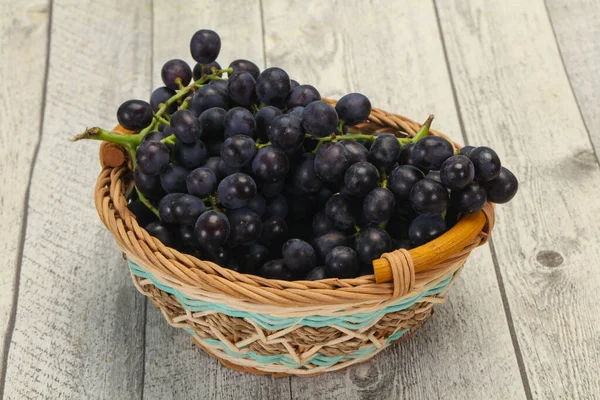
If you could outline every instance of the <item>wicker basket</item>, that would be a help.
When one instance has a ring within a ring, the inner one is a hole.
[[[280,281],[238,273],[165,246],[139,226],[134,216],[128,209],[125,195],[131,188],[131,171],[127,164],[120,165],[111,144],[112,157],[106,156],[111,151],[101,151],[103,167],[95,189],[95,203],[101,220],[111,232],[128,263],[135,286],[159,308],[170,325],[185,329],[199,346],[227,366],[238,370],[282,376],[294,375],[305,376],[338,370],[369,359],[391,343],[409,338],[432,314],[434,304],[443,303],[445,294],[459,274],[465,261],[472,250],[486,242],[495,222],[492,204],[487,204],[481,212],[465,216],[449,231],[435,240],[410,251],[400,250],[384,254],[381,259],[374,261],[375,274],[352,279],[328,279],[320,281]],[[392,132],[398,135],[414,136],[420,125],[404,117],[373,109],[368,121],[357,127],[363,133]],[[438,131],[429,133],[442,136]]]

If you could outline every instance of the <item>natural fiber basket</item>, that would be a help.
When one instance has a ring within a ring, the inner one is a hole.
[[[445,294],[457,277],[470,252],[487,241],[494,224],[493,206],[487,203],[483,211],[465,216],[449,231],[435,240],[412,250],[395,250],[374,261],[375,274],[352,279],[327,279],[319,281],[281,281],[238,273],[165,246],[138,225],[134,215],[128,210],[125,195],[131,190],[132,174],[127,163],[116,167],[114,152],[101,151],[104,166],[95,189],[95,203],[101,220],[111,232],[128,263],[135,286],[159,308],[170,325],[185,329],[199,346],[227,366],[238,370],[282,376],[294,375],[305,376],[338,370],[369,359],[391,343],[409,338],[432,314],[434,304],[443,303]],[[400,136],[413,136],[421,125],[401,116],[373,109],[368,121],[357,127],[363,133],[392,132]],[[443,136],[438,132],[431,130],[430,134]]]

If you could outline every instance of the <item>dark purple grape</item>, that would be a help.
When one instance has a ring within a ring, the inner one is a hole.
[[[229,264],[232,258],[230,253],[229,253],[227,248],[218,246],[213,248],[205,246],[203,246],[207,252],[203,252],[203,257],[210,261],[214,262],[220,266],[225,267]]]
[[[345,186],[351,194],[359,196],[364,196],[377,186],[380,178],[380,175],[377,169],[373,164],[366,162],[358,162],[349,167],[345,174],[344,180]]]
[[[319,191],[317,194],[317,204],[319,208],[323,208],[326,204],[330,197],[334,195],[338,190],[339,189],[329,186],[323,186]]]
[[[228,80],[226,79],[213,79],[208,82],[208,85],[223,92],[223,93],[227,93],[228,84]]]
[[[495,151],[488,147],[478,147],[470,152],[469,158],[472,162],[475,168],[475,177],[481,181],[490,181],[496,178],[500,174],[501,168],[501,163],[499,158]]]
[[[281,258],[276,260],[272,260],[267,262],[258,270],[258,274],[263,277],[268,279],[285,280],[292,280],[293,276],[291,272],[285,265],[284,261]]]
[[[252,137],[254,137],[256,128],[256,123],[254,117],[250,111],[242,107],[235,107],[228,111],[224,119],[225,137],[229,137],[240,134]]]
[[[240,208],[230,212],[228,215],[231,230],[229,240],[233,243],[246,245],[256,240],[260,237],[262,228],[262,223],[259,215],[247,208]]]
[[[304,279],[306,280],[315,281],[324,279],[328,278],[327,272],[325,266],[319,266],[314,268],[308,273]]]
[[[218,179],[221,180],[230,175],[232,175],[236,173],[244,172],[242,167],[231,167],[225,163],[221,158],[220,160],[217,169],[218,173],[217,174]]]
[[[280,148],[284,150],[294,149],[301,145],[304,139],[305,135],[302,125],[302,120],[295,116],[287,114],[276,116],[270,123],[267,133],[269,139],[274,147]]]
[[[166,246],[171,247],[175,244],[175,238],[172,231],[168,228],[170,227],[164,223],[159,221],[155,221],[145,226],[146,231],[152,236],[159,240]]]
[[[290,82],[290,90],[292,90],[299,86],[299,83],[295,80],[291,79]]]
[[[304,107],[313,101],[317,101],[321,100],[321,96],[317,89],[310,85],[299,85],[291,91],[287,99],[286,104],[286,108],[291,109],[300,106]]]
[[[266,207],[266,201],[264,197],[260,194],[256,194],[255,196],[248,201],[247,208],[251,210],[257,214],[261,217],[264,215]]]
[[[198,240],[199,244],[208,249],[215,249],[223,245],[228,239],[230,232],[230,225],[227,216],[221,212],[216,210],[210,210],[203,213],[196,222],[195,229],[196,239]]]
[[[413,151],[414,160],[418,166],[426,169],[439,171],[443,162],[454,154],[454,149],[451,143],[447,140],[441,137],[435,136],[426,136],[418,141],[415,145]]]
[[[193,226],[198,218],[206,209],[206,207],[200,198],[187,194],[183,194],[183,195],[173,198],[171,205],[173,219],[180,224]]]
[[[402,146],[400,152],[398,162],[401,165],[411,165],[416,166],[417,164],[415,160],[414,153],[414,148],[415,144],[413,143],[407,143]]]
[[[168,167],[170,155],[169,154],[169,150],[167,146],[160,142],[148,141],[146,142],[142,142],[138,147],[136,153],[136,163],[141,172],[148,175],[157,175],[164,171]]]
[[[392,245],[393,249],[404,249],[409,250],[413,248],[414,248],[414,244],[411,240],[407,239],[402,239],[398,240],[392,238]]]
[[[233,68],[233,74],[247,72],[256,80],[259,77],[260,71],[259,67],[251,61],[243,59],[238,59],[230,62],[229,68]]]
[[[277,196],[270,198],[267,203],[265,208],[264,215],[267,217],[272,216],[276,216],[282,218],[286,218],[288,211],[288,204],[286,198],[282,195],[277,195]]]
[[[202,141],[198,140],[190,144],[177,140],[173,148],[173,154],[175,159],[186,168],[193,169],[198,167],[203,164],[207,156],[207,151],[206,147]]]
[[[229,110],[230,102],[227,92],[216,86],[212,85],[206,85],[197,89],[190,103],[190,108],[196,116],[200,116],[205,111],[215,107]]]
[[[372,263],[361,263],[360,268],[358,275],[359,277],[369,275],[373,275],[374,273],[374,271]]]
[[[203,29],[196,32],[192,37],[190,43],[190,52],[195,61],[199,63],[206,64],[211,63],[216,60],[221,48],[221,41],[219,35],[214,31],[206,29]]]
[[[451,202],[452,208],[461,213],[474,213],[481,210],[484,206],[487,200],[486,190],[480,185],[476,183],[472,183],[462,189],[458,190],[453,190],[451,193]]]
[[[186,193],[187,191],[186,180],[189,173],[189,170],[181,166],[170,164],[160,175],[161,186],[168,193]]]
[[[186,179],[186,186],[189,193],[195,196],[202,198],[211,194],[217,189],[217,178],[215,172],[209,168],[205,167],[202,167],[195,169],[189,173]]]
[[[377,168],[381,167],[385,168],[391,166],[398,161],[401,148],[397,138],[391,134],[381,134],[375,139],[370,149],[369,159]]]
[[[460,149],[460,155],[462,155],[468,157],[469,157],[471,153],[475,148],[474,146],[465,146]]]
[[[123,128],[134,131],[140,130],[146,127],[152,123],[153,115],[152,107],[146,102],[142,100],[129,100],[120,105],[117,112],[117,119],[119,123]]]
[[[153,141],[155,142],[159,142],[169,136],[170,136],[170,128],[169,126],[169,130],[165,131],[164,129],[161,133],[161,131],[153,131],[146,133],[142,139],[142,143],[145,142]]]
[[[282,181],[271,183],[258,182],[258,184],[260,191],[266,198],[270,199],[280,195],[283,190],[285,186],[285,182],[283,179]]]
[[[175,90],[180,89],[180,84],[183,86],[187,86],[190,82],[192,78],[192,70],[186,62],[180,59],[173,59],[166,62],[161,69],[161,77],[166,87]]]
[[[514,174],[503,166],[498,176],[492,180],[482,184],[487,193],[487,199],[492,202],[500,204],[506,203],[514,197],[518,190],[518,181]]]
[[[461,155],[457,155],[449,158],[443,163],[440,172],[440,177],[443,184],[450,189],[455,190],[461,189],[474,180],[475,170],[473,164],[466,156]]]
[[[198,244],[195,236],[194,227],[189,225],[181,225],[179,228],[179,241],[176,246],[183,251],[188,252],[192,252],[198,248]]]
[[[375,227],[367,227],[359,232],[355,240],[354,248],[361,262],[366,263],[370,263],[375,259],[379,258],[382,254],[391,250],[391,239],[388,233],[383,229]]]
[[[303,276],[316,266],[316,255],[312,246],[308,243],[302,240],[296,239],[290,239],[282,246],[282,254],[285,264],[295,277],[299,277]]]
[[[225,128],[224,123],[224,119],[227,112],[224,108],[213,107],[205,111],[200,115],[199,120],[201,126],[202,132],[203,137],[207,140],[212,141],[221,139],[221,141],[224,137]]]
[[[256,103],[257,99],[255,90],[256,80],[249,72],[238,72],[231,75],[228,80],[228,88],[227,92],[231,100],[244,107],[248,107]]]
[[[238,134],[240,135],[235,135],[226,139],[221,148],[221,157],[225,163],[231,167],[237,168],[238,167],[242,167],[250,163],[250,162],[256,153],[256,146],[254,140],[249,136]]]
[[[314,167],[314,161],[315,155],[312,153],[305,153],[303,157],[303,161],[296,167],[294,181],[294,186],[306,193],[317,193],[320,189],[323,183],[316,174]]]
[[[272,257],[269,250],[266,246],[256,242],[254,242],[246,246],[241,246],[236,249],[237,258],[239,262],[244,268],[247,273],[253,274]]]
[[[326,215],[334,224],[338,229],[345,230],[352,229],[357,222],[358,211],[356,205],[347,197],[340,194],[336,194],[329,199],[326,205]]]
[[[166,103],[170,98],[176,95],[175,91],[166,87],[160,87],[154,90],[150,98],[150,103],[151,107],[154,112],[158,112],[162,103]],[[166,113],[171,114],[177,111],[177,105],[175,102],[167,108]]]
[[[135,216],[136,221],[140,226],[144,227],[153,222],[157,221],[156,215],[143,203],[139,200],[135,200],[128,204],[128,208]]]
[[[350,140],[341,140],[339,143],[347,149],[349,155],[350,163],[353,164],[360,162],[364,162],[367,161],[369,152],[363,144]]]
[[[149,198],[154,199],[158,199],[162,197],[165,193],[160,183],[160,176],[156,175],[150,175],[144,174],[138,167],[134,171],[134,178],[135,184],[138,190],[144,195]]]
[[[337,131],[339,119],[335,109],[329,104],[323,101],[314,101],[306,105],[302,119],[302,125],[307,132],[318,138],[326,137]]]
[[[440,171],[430,171],[425,175],[424,179],[426,179],[434,181],[438,183],[442,184],[441,175],[440,176]]]
[[[258,111],[255,116],[257,138],[264,142],[268,141],[268,128],[274,118],[282,114],[281,110],[275,107],[271,106],[265,106]]]
[[[280,68],[272,67],[265,70],[258,76],[256,86],[256,94],[261,103],[281,108],[285,107],[285,101],[290,92],[290,79],[287,73]]]
[[[294,116],[300,119],[302,119],[302,117],[305,107],[301,106],[297,106],[290,109],[286,112],[286,114]]]
[[[222,161],[220,157],[214,156],[209,158],[208,158],[204,164],[203,163],[202,167],[210,169],[215,175],[218,179],[219,173],[219,167],[218,169],[219,164]]]
[[[331,231],[317,237],[313,242],[313,247],[316,253],[319,260],[325,261],[325,258],[333,248],[340,246],[347,246],[350,244],[350,240],[342,233],[338,231]]]
[[[344,246],[339,246],[334,248],[327,254],[325,262],[327,269],[327,275],[332,277],[341,278],[352,278],[356,276],[359,270],[359,262],[357,254],[352,248]]]
[[[182,193],[172,193],[164,196],[160,201],[158,205],[158,209],[159,217],[162,222],[172,224],[177,222],[173,213],[174,200],[182,196]]]
[[[393,193],[389,190],[385,188],[377,187],[367,194],[363,202],[363,214],[367,221],[378,224],[389,220],[394,212],[395,208],[395,199]]]
[[[235,173],[224,178],[219,184],[217,190],[220,202],[228,209],[235,209],[245,207],[250,199],[257,193],[257,188],[253,179],[248,175],[241,173]]]
[[[446,223],[442,217],[438,215],[434,216],[429,216],[421,215],[414,219],[409,228],[409,237],[415,246],[420,246],[442,235],[446,230]]]
[[[341,182],[344,178],[345,171],[350,167],[350,159],[348,150],[344,146],[339,143],[326,143],[320,147],[315,158],[315,170],[318,176],[323,180],[327,182]]]
[[[287,240],[288,236],[288,226],[285,220],[283,218],[272,216],[263,220],[260,241],[267,246],[273,248],[279,249],[282,244]]]
[[[340,119],[344,121],[345,125],[352,126],[364,121],[368,118],[371,112],[371,104],[368,98],[362,94],[358,93],[351,93],[342,97],[337,103],[335,109]]]
[[[267,146],[259,149],[251,164],[252,172],[255,178],[260,182],[264,184],[270,184],[279,182],[284,180],[289,169],[289,164],[287,156],[282,150],[272,146]]]
[[[172,115],[170,123],[173,133],[177,139],[185,143],[191,144],[200,139],[202,132],[199,120],[194,115],[190,110],[185,109],[183,110],[179,110]]]
[[[388,179],[388,187],[399,201],[405,201],[409,200],[411,190],[415,183],[423,179],[424,175],[418,168],[410,165],[401,165],[393,170]]]
[[[315,236],[319,236],[328,232],[335,230],[335,226],[333,222],[328,218],[325,211],[320,211],[315,215],[313,219],[312,226],[313,232]]]
[[[207,64],[197,63],[193,70],[193,78],[195,81],[200,79],[204,76],[208,75],[212,75],[212,71],[213,67],[217,70],[222,69],[219,63],[215,61],[212,62]],[[216,75],[221,77],[222,73]]]
[[[424,179],[414,184],[410,195],[410,203],[417,213],[431,216],[442,213],[447,208],[449,201],[449,197],[447,189],[441,184],[432,180]]]

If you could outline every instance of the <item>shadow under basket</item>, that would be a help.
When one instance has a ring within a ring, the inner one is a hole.
[[[100,218],[113,235],[128,264],[135,286],[159,308],[170,325],[183,329],[190,334],[197,345],[229,367],[242,371],[279,376],[309,376],[342,369],[369,359],[392,343],[410,338],[432,315],[434,305],[445,302],[444,296],[457,278],[470,252],[487,241],[494,224],[494,207],[489,202],[480,212],[463,216],[453,228],[435,240],[409,251],[399,250],[384,254],[373,263],[375,274],[352,279],[327,279],[319,281],[279,281],[236,272],[165,246],[140,226],[128,208],[125,194],[132,188],[132,174],[127,162],[114,162],[114,145],[103,143],[101,150],[102,170],[95,189],[95,202]],[[389,132],[401,137],[414,136],[421,125],[404,117],[374,109],[368,120],[352,129],[368,134]],[[112,159],[105,157],[108,146],[113,150]],[[445,136],[431,129],[430,134]]]

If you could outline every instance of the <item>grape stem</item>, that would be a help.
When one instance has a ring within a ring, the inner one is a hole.
[[[161,144],[162,143],[170,145],[174,145],[176,140],[176,136],[173,134],[161,140]]]
[[[170,125],[170,122],[164,118],[160,116],[155,115],[154,118],[159,122],[165,125]]]
[[[344,121],[341,118],[339,121],[338,127],[338,131],[341,135],[343,132]]]
[[[158,211],[149,201],[141,192],[137,187],[138,186],[135,186],[138,197],[141,202],[152,212],[158,217],[159,217],[159,215]]]
[[[259,149],[260,149],[267,146],[271,145],[271,142],[270,141],[268,142],[260,144],[262,143],[256,143],[256,148]]]
[[[434,118],[433,114],[428,117],[412,140],[410,140],[410,142],[415,143],[417,142],[424,137],[428,135],[431,124]]]
[[[129,135],[118,133],[119,132],[108,131],[98,127],[94,127],[92,128],[86,129],[83,133],[76,135],[68,140],[73,142],[78,141],[84,139],[89,139],[105,141],[110,142],[121,145],[127,147],[135,147],[141,142],[142,136],[139,134],[135,134]]]

